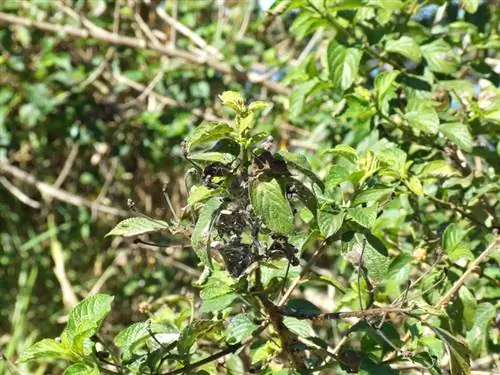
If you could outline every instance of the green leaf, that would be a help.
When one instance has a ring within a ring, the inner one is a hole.
[[[208,247],[209,243],[208,242],[213,225],[213,221],[223,202],[223,200],[219,197],[214,197],[207,201],[201,210],[196,224],[191,236],[191,244],[199,259],[201,261],[207,266],[211,266],[210,256]]]
[[[232,163],[235,159],[235,156],[229,153],[215,152],[204,152],[200,153],[190,154],[189,157],[192,160],[200,161],[215,162],[220,162],[224,164],[228,164]]]
[[[423,196],[424,194],[424,192],[422,184],[420,180],[417,176],[412,176],[408,181],[408,186],[412,192],[418,196]]]
[[[179,337],[179,340],[177,344],[177,347],[180,355],[184,357],[188,355],[192,346],[197,340],[205,335],[214,328],[217,323],[209,320],[195,320],[187,325],[182,331]]]
[[[386,10],[391,11],[399,10],[403,8],[405,3],[401,0],[382,0],[384,1],[376,0],[368,0],[368,5],[379,7]]]
[[[233,138],[233,130],[231,126],[225,123],[220,122],[206,121],[201,124],[196,128],[193,131],[185,140],[188,150],[190,150],[195,146],[203,143],[212,142],[226,137]]]
[[[317,220],[319,228],[324,237],[328,238],[337,233],[342,226],[344,220],[345,214],[344,212],[334,214],[326,211],[318,210],[317,213]]]
[[[459,300],[462,306],[462,314],[461,321],[463,318],[464,325],[469,331],[473,326],[477,308],[477,302],[475,296],[471,293],[467,287],[463,286],[459,289]]]
[[[79,362],[70,366],[64,371],[63,375],[99,375],[100,373],[99,369],[96,363],[89,364],[87,363]]]
[[[347,145],[339,144],[340,145],[336,145],[333,149],[330,149],[323,151],[322,155],[327,154],[331,154],[337,157],[341,157],[344,158],[354,164],[357,164],[358,160],[358,155],[356,150],[351,147]]]
[[[293,217],[292,210],[289,203],[284,196],[280,186],[276,179],[273,179],[269,182],[259,182],[251,191],[252,204],[256,213],[263,221],[268,228],[282,234],[292,234],[294,230]]]
[[[84,341],[92,336],[96,334],[102,322],[111,310],[111,304],[114,298],[114,297],[103,294],[96,294],[96,295],[88,297],[82,301],[70,312],[67,325],[64,332],[72,349],[80,354],[84,354]]]
[[[451,49],[450,45],[442,39],[438,39],[430,43],[422,46],[421,45],[420,49],[424,58],[425,58],[430,69],[435,72],[450,74],[454,72],[457,68],[457,64],[455,58]]]
[[[475,317],[472,329],[468,332],[466,337],[474,356],[479,357],[487,348],[488,336],[491,332],[489,328],[494,322],[497,312],[495,306],[490,303],[480,303],[475,310]]]
[[[477,10],[480,4],[480,0],[459,0],[459,2],[462,8],[467,12],[471,14],[476,13]]]
[[[372,203],[379,202],[388,198],[393,193],[394,189],[392,188],[383,188],[371,187],[361,192],[356,195],[354,200],[352,204],[353,206],[357,206],[364,203]]]
[[[200,310],[202,312],[215,312],[220,311],[231,305],[234,300],[238,298],[238,294],[232,292],[228,293],[209,299],[203,300]]]
[[[240,357],[236,354],[231,354],[233,355],[228,356],[226,360],[227,371],[228,375],[244,375],[245,373],[245,366],[243,362]]]
[[[340,164],[336,164],[331,167],[326,178],[326,186],[327,190],[332,190],[341,183],[348,180],[349,176],[350,176],[350,172],[348,168]]]
[[[221,194],[225,190],[222,188],[210,189],[203,185],[196,185],[191,190],[187,201],[190,206],[200,202],[202,202],[208,199]]]
[[[358,374],[361,375],[397,375],[400,373],[396,370],[392,369],[389,365],[380,363],[376,363],[366,357],[361,360]]]
[[[467,235],[473,228],[466,228],[456,223],[450,223],[447,227],[443,234],[442,241],[442,246],[445,251],[452,262],[456,261],[462,257],[466,257],[470,259],[475,259],[469,248],[470,245],[464,240]]]
[[[423,132],[433,134],[437,134],[439,130],[439,118],[435,109],[427,106],[423,106],[416,111],[412,111],[405,113],[405,117],[411,126]]]
[[[312,81],[307,81],[300,84],[296,86],[293,90],[290,95],[290,117],[293,119],[297,118],[302,112],[304,106],[305,100],[308,95],[313,89],[316,86],[317,82],[316,80],[310,80]]]
[[[358,74],[359,66],[362,55],[362,51],[356,48],[348,48],[340,44],[333,39],[332,39],[327,50],[327,56],[330,80],[332,81],[334,88],[339,88],[343,90],[349,89],[355,80]]]
[[[424,167],[420,173],[421,178],[435,177],[444,178],[449,177],[457,175],[457,171],[455,171],[449,163],[444,160],[435,160],[425,164]]]
[[[359,224],[366,228],[370,229],[376,221],[377,215],[378,204],[376,203],[368,207],[356,207],[348,209],[348,218],[350,218]]]
[[[442,340],[445,346],[447,352],[450,358],[450,369],[451,375],[471,375],[470,362],[470,357],[471,353],[469,349],[462,339],[459,339],[453,336],[447,331],[438,327],[430,326],[441,340]]]
[[[226,91],[219,95],[219,99],[220,99],[223,105],[231,108],[238,112],[244,112],[245,108],[245,101],[241,95],[237,92],[231,91]]]
[[[254,111],[256,110],[268,108],[271,104],[271,103],[263,101],[254,101],[248,106],[249,111]]]
[[[124,220],[117,224],[106,236],[121,236],[128,237],[135,236],[146,233],[160,231],[165,230],[169,228],[169,224],[167,222],[160,220],[152,219],[145,217],[132,217]]]
[[[403,36],[396,40],[391,40],[387,42],[385,47],[386,51],[400,54],[417,63],[421,62],[422,55],[420,51],[419,45],[417,44],[413,38],[407,36]]]
[[[240,342],[246,338],[252,335],[252,334],[258,326],[254,323],[253,323],[251,315],[242,313],[232,317],[226,330],[226,334],[227,342],[232,345]]]
[[[309,322],[292,317],[285,317],[283,320],[284,325],[292,332],[301,337],[305,338],[315,336],[315,333]]]
[[[454,123],[450,123],[442,124],[439,130],[462,150],[467,152],[471,152],[474,145],[474,141],[472,136],[467,125],[460,123],[456,122]]]
[[[61,359],[71,361],[78,360],[78,355],[74,353],[68,348],[61,343],[55,340],[51,339],[44,339],[31,346],[23,352],[21,356],[18,361],[21,362],[25,362],[33,360],[42,359],[48,360],[49,359]]]
[[[286,163],[288,165],[298,170],[315,182],[321,189],[324,189],[324,184],[313,171],[307,159],[304,155],[290,152],[286,151],[280,151],[275,155],[279,159],[283,159]]]
[[[400,72],[395,70],[391,71],[384,72],[378,75],[375,79],[375,93],[377,98],[377,102],[379,107],[384,114],[388,115],[388,107],[389,101],[394,94],[395,85],[393,85]]]
[[[396,147],[390,147],[392,148],[387,148],[380,151],[375,154],[381,165],[383,167],[380,172],[381,175],[389,175],[398,178],[404,178],[406,175],[406,161],[407,157],[406,153],[402,150]]]

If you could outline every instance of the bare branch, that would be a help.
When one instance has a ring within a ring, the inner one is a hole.
[[[71,147],[70,151],[61,171],[56,180],[53,186],[57,188],[60,188],[66,179],[70,172],[72,168],[78,154],[79,149],[79,145],[75,143],[71,145]]]
[[[137,48],[148,49],[163,55],[180,59],[195,65],[206,65],[223,74],[227,75],[240,82],[249,82],[261,85],[273,92],[286,95],[290,93],[290,89],[284,86],[279,83],[267,80],[259,81],[259,77],[255,77],[246,72],[237,71],[227,64],[214,59],[202,58],[198,55],[185,51],[174,48],[172,46],[156,45],[143,39],[116,34],[107,31],[92,24],[88,29],[65,25],[61,25],[43,21],[38,21],[25,18],[2,12],[0,12],[0,24],[4,24],[21,25],[30,28],[35,28],[44,31],[85,39],[92,37],[92,38],[115,45]]]
[[[36,187],[42,194],[75,206],[86,206],[90,208],[92,207],[93,202],[77,195],[72,194],[64,190],[55,187],[51,185],[38,180],[32,175],[6,162],[0,162],[0,171],[8,174],[28,184]],[[103,205],[96,206],[97,211],[109,214],[114,216],[125,217],[130,216],[127,211],[114,207]]]
[[[438,303],[436,307],[443,307],[447,305],[453,296],[457,293],[460,288],[465,282],[470,275],[478,267],[480,263],[487,259],[495,250],[499,250],[498,246],[500,241],[500,237],[496,237],[493,241],[474,261],[470,263],[466,270],[459,279],[455,282],[451,288],[441,299]]]
[[[41,203],[31,198],[24,193],[7,179],[4,176],[0,176],[0,184],[2,184],[5,188],[7,190],[13,195],[20,201],[24,204],[28,206],[33,208],[38,209],[41,207]]]

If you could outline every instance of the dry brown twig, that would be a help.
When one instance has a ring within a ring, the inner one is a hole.
[[[124,46],[132,48],[148,49],[156,52],[162,55],[180,59],[195,65],[205,65],[240,82],[251,82],[262,86],[273,92],[286,95],[290,93],[290,89],[279,83],[268,80],[260,81],[249,73],[235,70],[230,65],[212,58],[202,58],[198,55],[169,46],[152,44],[154,43],[146,40],[113,33],[103,29],[89,22],[85,22],[84,28],[67,25],[62,25],[49,22],[33,20],[0,11],[0,24],[20,25],[29,28],[34,28],[40,30],[58,34],[64,34],[68,36],[85,39],[91,38],[117,46]]]

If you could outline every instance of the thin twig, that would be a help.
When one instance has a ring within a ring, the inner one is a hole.
[[[453,285],[449,291],[441,298],[436,307],[442,307],[447,305],[453,296],[457,293],[460,288],[465,282],[472,272],[473,273],[476,267],[487,258],[496,250],[498,250],[498,245],[500,237],[496,237],[493,241],[474,261],[470,263],[467,269],[457,281]]]
[[[96,208],[99,205],[106,195],[116,173],[116,171],[118,164],[118,158],[114,157],[115,158],[112,158],[110,163],[111,165],[108,172],[105,177],[105,181],[99,193],[99,194],[95,200],[92,204],[92,214],[93,218],[95,216]]]
[[[66,159],[62,169],[56,180],[53,185],[54,187],[59,188],[60,188],[66,179],[73,167],[73,165],[75,161],[78,154],[79,149],[79,145],[77,143],[73,143],[67,158]]]
[[[6,162],[0,162],[0,171],[8,174],[24,182],[37,188],[40,192],[42,194],[69,204],[80,207],[83,206],[92,207],[93,202],[82,197],[52,186],[36,179],[36,177]],[[117,208],[101,204],[96,207],[97,211],[120,217],[125,217],[129,216],[127,211]]]
[[[172,371],[165,372],[163,375],[173,375],[186,373],[190,373],[190,371],[203,365],[214,361],[227,355],[235,352],[252,342],[254,338],[264,331],[268,324],[267,322],[256,329],[251,336],[241,341],[240,343],[228,346],[228,347],[212,355],[201,360],[177,369]]]
[[[4,186],[6,190],[7,190],[13,195],[21,202],[26,205],[35,209],[39,209],[41,207],[41,203],[33,199],[28,196],[13,184],[5,177],[4,176],[0,176],[0,184]]]
[[[198,55],[177,49],[170,46],[163,46],[154,45],[146,40],[112,33],[89,23],[83,28],[42,21],[33,20],[2,12],[0,12],[0,24],[4,24],[21,25],[27,27],[58,34],[65,34],[68,36],[85,39],[91,38],[112,44],[134,48],[147,49],[154,51],[162,55],[178,58],[195,65],[206,65],[223,74],[227,75],[240,82],[249,82],[258,84],[278,94],[289,94],[291,90],[285,86],[269,80],[261,81],[252,77],[246,72],[235,71],[231,65],[212,59],[202,58]]]
[[[204,51],[217,58],[218,59],[222,59],[223,57],[219,51],[215,48],[211,46],[202,38],[186,26],[177,20],[167,14],[161,7],[157,7],[156,12],[160,18],[181,34],[185,36]]]

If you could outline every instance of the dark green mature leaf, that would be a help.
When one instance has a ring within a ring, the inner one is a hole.
[[[201,210],[198,220],[191,236],[191,244],[199,259],[207,266],[211,266],[210,255],[207,250],[208,242],[215,217],[223,202],[222,198],[214,197],[207,201]]]
[[[328,238],[337,233],[342,226],[345,216],[345,212],[336,213],[336,214],[327,211],[319,210],[317,212],[317,220],[319,228],[324,237]]]
[[[324,189],[324,185],[317,175],[313,172],[311,167],[307,159],[304,155],[290,152],[286,151],[280,151],[276,154],[276,158],[285,160],[286,164],[298,170],[304,174],[316,183],[322,189]]]
[[[89,364],[89,363],[78,362],[70,366],[64,371],[63,375],[99,375],[100,373],[99,369],[96,363]]]
[[[231,126],[225,123],[217,122],[207,121],[198,126],[186,139],[186,144],[189,150],[198,145],[204,143],[215,141],[226,137],[233,138],[232,134],[233,130]]]
[[[177,344],[178,351],[181,356],[187,356],[189,353],[191,348],[196,341],[200,338],[204,336],[215,327],[217,323],[213,321],[207,320],[195,320],[188,324],[182,331],[179,337],[179,340]]]
[[[67,347],[61,343],[53,339],[43,339],[30,347],[24,351],[19,359],[19,362],[23,362],[40,359],[60,359],[72,361],[79,359],[79,355],[71,350],[71,348]]]
[[[229,344],[235,344],[240,342],[246,338],[252,335],[252,334],[258,326],[254,323],[251,315],[242,313],[232,317],[226,330],[226,339]]]
[[[260,216],[267,227],[279,233],[286,234],[291,234],[294,230],[292,210],[282,191],[280,186],[276,179],[272,179],[270,182],[261,182],[252,188],[251,195],[252,204],[256,213]]]
[[[296,86],[290,95],[290,118],[297,118],[302,112],[307,95],[311,92],[318,82],[315,80],[311,80],[302,83]]]
[[[461,149],[467,152],[471,152],[474,145],[474,141],[470,132],[467,125],[460,123],[456,122],[454,123],[450,123],[442,124],[439,129],[441,132]]]
[[[363,358],[360,365],[358,374],[361,375],[396,375],[400,374],[400,372],[391,368],[388,364],[379,364],[374,362],[368,358]]]
[[[391,261],[387,254],[387,249],[378,243],[381,240],[375,239],[373,235],[369,235],[369,239],[365,236],[357,233],[348,243],[348,251],[343,255],[355,266],[357,266],[361,260],[368,273],[368,277],[375,282],[380,282],[386,279],[390,275],[388,273]]]
[[[129,237],[147,233],[165,230],[169,228],[169,224],[165,221],[143,217],[132,217],[124,220],[117,224],[106,236],[120,236]]]
[[[470,362],[470,357],[471,353],[469,349],[462,339],[457,338],[452,335],[447,331],[438,327],[430,326],[439,337],[440,337],[444,344],[447,352],[450,358],[450,369],[451,375],[471,375]]]
[[[373,226],[377,217],[378,204],[376,203],[368,207],[356,207],[348,209],[348,218],[350,218],[359,224],[369,229]]]
[[[84,341],[92,336],[96,334],[102,322],[111,310],[111,305],[114,297],[103,294],[96,294],[96,295],[88,297],[79,303],[69,314],[67,326],[63,334],[63,338],[67,339],[69,344],[74,351],[80,354],[89,354],[84,352]]]
[[[396,40],[391,40],[387,42],[385,47],[386,51],[400,54],[417,63],[421,62],[422,55],[420,49],[418,45],[412,37],[407,36],[403,36]]]
[[[451,261],[456,261],[462,257],[466,257],[470,259],[475,259],[471,251],[470,252],[469,244],[463,240],[467,235],[473,228],[466,228],[456,223],[450,223],[447,227],[443,234],[442,241],[442,246],[444,250],[447,254]]]
[[[460,317],[461,321],[463,319],[464,326],[469,330],[471,329],[474,323],[474,319],[476,314],[477,306],[477,302],[475,297],[470,291],[467,287],[463,286],[459,289],[459,301],[461,302],[462,312],[461,310],[462,316]]]
[[[424,58],[425,58],[431,70],[437,72],[450,74],[454,72],[457,68],[455,57],[453,56],[453,52],[449,44],[442,39],[438,39],[432,42],[421,46],[420,49]]]
[[[340,44],[333,38],[328,46],[327,55],[330,79],[332,82],[334,87],[346,90],[351,87],[357,76],[358,75],[359,65],[362,55],[362,51],[356,48],[348,48]]]

